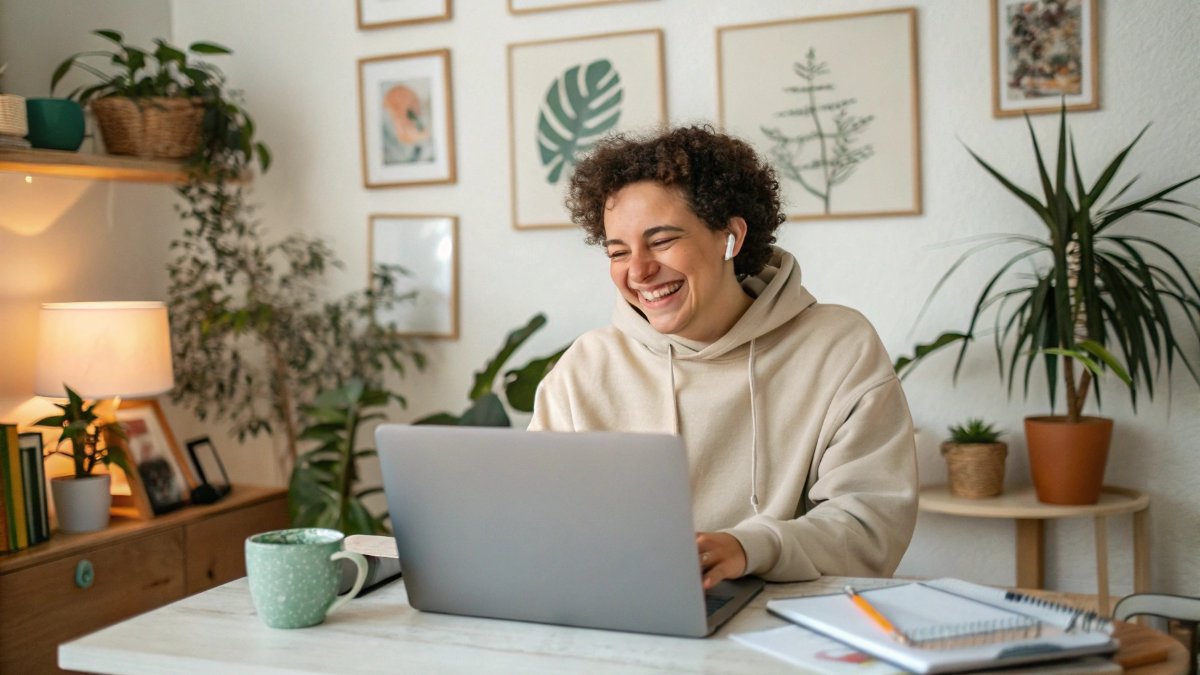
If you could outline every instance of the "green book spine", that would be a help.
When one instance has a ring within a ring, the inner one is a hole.
[[[4,453],[0,460],[5,463],[7,479],[7,485],[11,493],[11,498],[9,502],[11,516],[9,520],[11,529],[15,531],[13,550],[25,549],[28,545],[28,531],[26,527],[25,510],[25,493],[21,476],[18,433],[16,425],[6,424],[0,426],[0,430],[3,434],[5,441]]]
[[[10,539],[11,529],[9,525],[9,517],[10,509],[8,505],[9,496],[10,492],[7,486],[6,473],[0,466],[0,552],[4,552],[12,550],[12,543]],[[0,443],[5,442],[0,439]]]
[[[4,502],[5,540],[5,550],[11,551],[19,549],[15,519],[16,515],[14,500],[16,488],[16,476],[12,474],[8,461],[8,451],[11,442],[9,433],[10,429],[15,433],[16,429],[15,425],[0,424],[0,485],[2,485]]]

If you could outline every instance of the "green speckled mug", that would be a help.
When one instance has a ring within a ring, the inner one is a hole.
[[[261,533],[247,537],[245,544],[246,567],[252,599],[258,613],[265,623],[272,628],[299,628],[320,624],[328,613],[342,606],[359,592],[367,576],[367,562],[361,554],[342,550],[344,534],[336,530],[316,528],[296,528]],[[343,558],[351,560],[358,567],[354,587],[345,595],[337,596],[340,568],[337,561]]]

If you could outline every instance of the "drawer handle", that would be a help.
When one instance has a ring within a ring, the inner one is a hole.
[[[82,589],[87,589],[91,587],[94,581],[95,574],[93,565],[88,559],[82,559],[76,564],[74,579],[76,586]]]

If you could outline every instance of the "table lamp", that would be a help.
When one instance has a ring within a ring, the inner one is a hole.
[[[168,391],[174,386],[167,307],[161,302],[82,302],[78,303],[45,303],[41,308],[34,393],[42,396],[62,398],[66,396],[64,382],[84,399],[129,398],[148,398]]]

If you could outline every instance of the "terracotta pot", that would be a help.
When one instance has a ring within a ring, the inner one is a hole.
[[[59,530],[66,532],[91,532],[105,529],[109,522],[109,512],[111,504],[110,483],[110,474],[100,474],[82,478],[62,477],[51,479],[51,486]]]
[[[1026,417],[1024,424],[1029,453],[1031,474],[1039,501],[1054,504],[1075,505],[1094,504],[1098,501],[1103,481],[1113,425],[1112,419],[1096,417],[1082,417],[1078,423],[1067,423],[1065,416]]]
[[[952,495],[969,498],[984,498],[996,496],[1002,493],[1007,452],[1007,445],[1001,442],[991,443],[958,443],[947,441],[942,444],[941,452],[947,463],[949,490]]]

